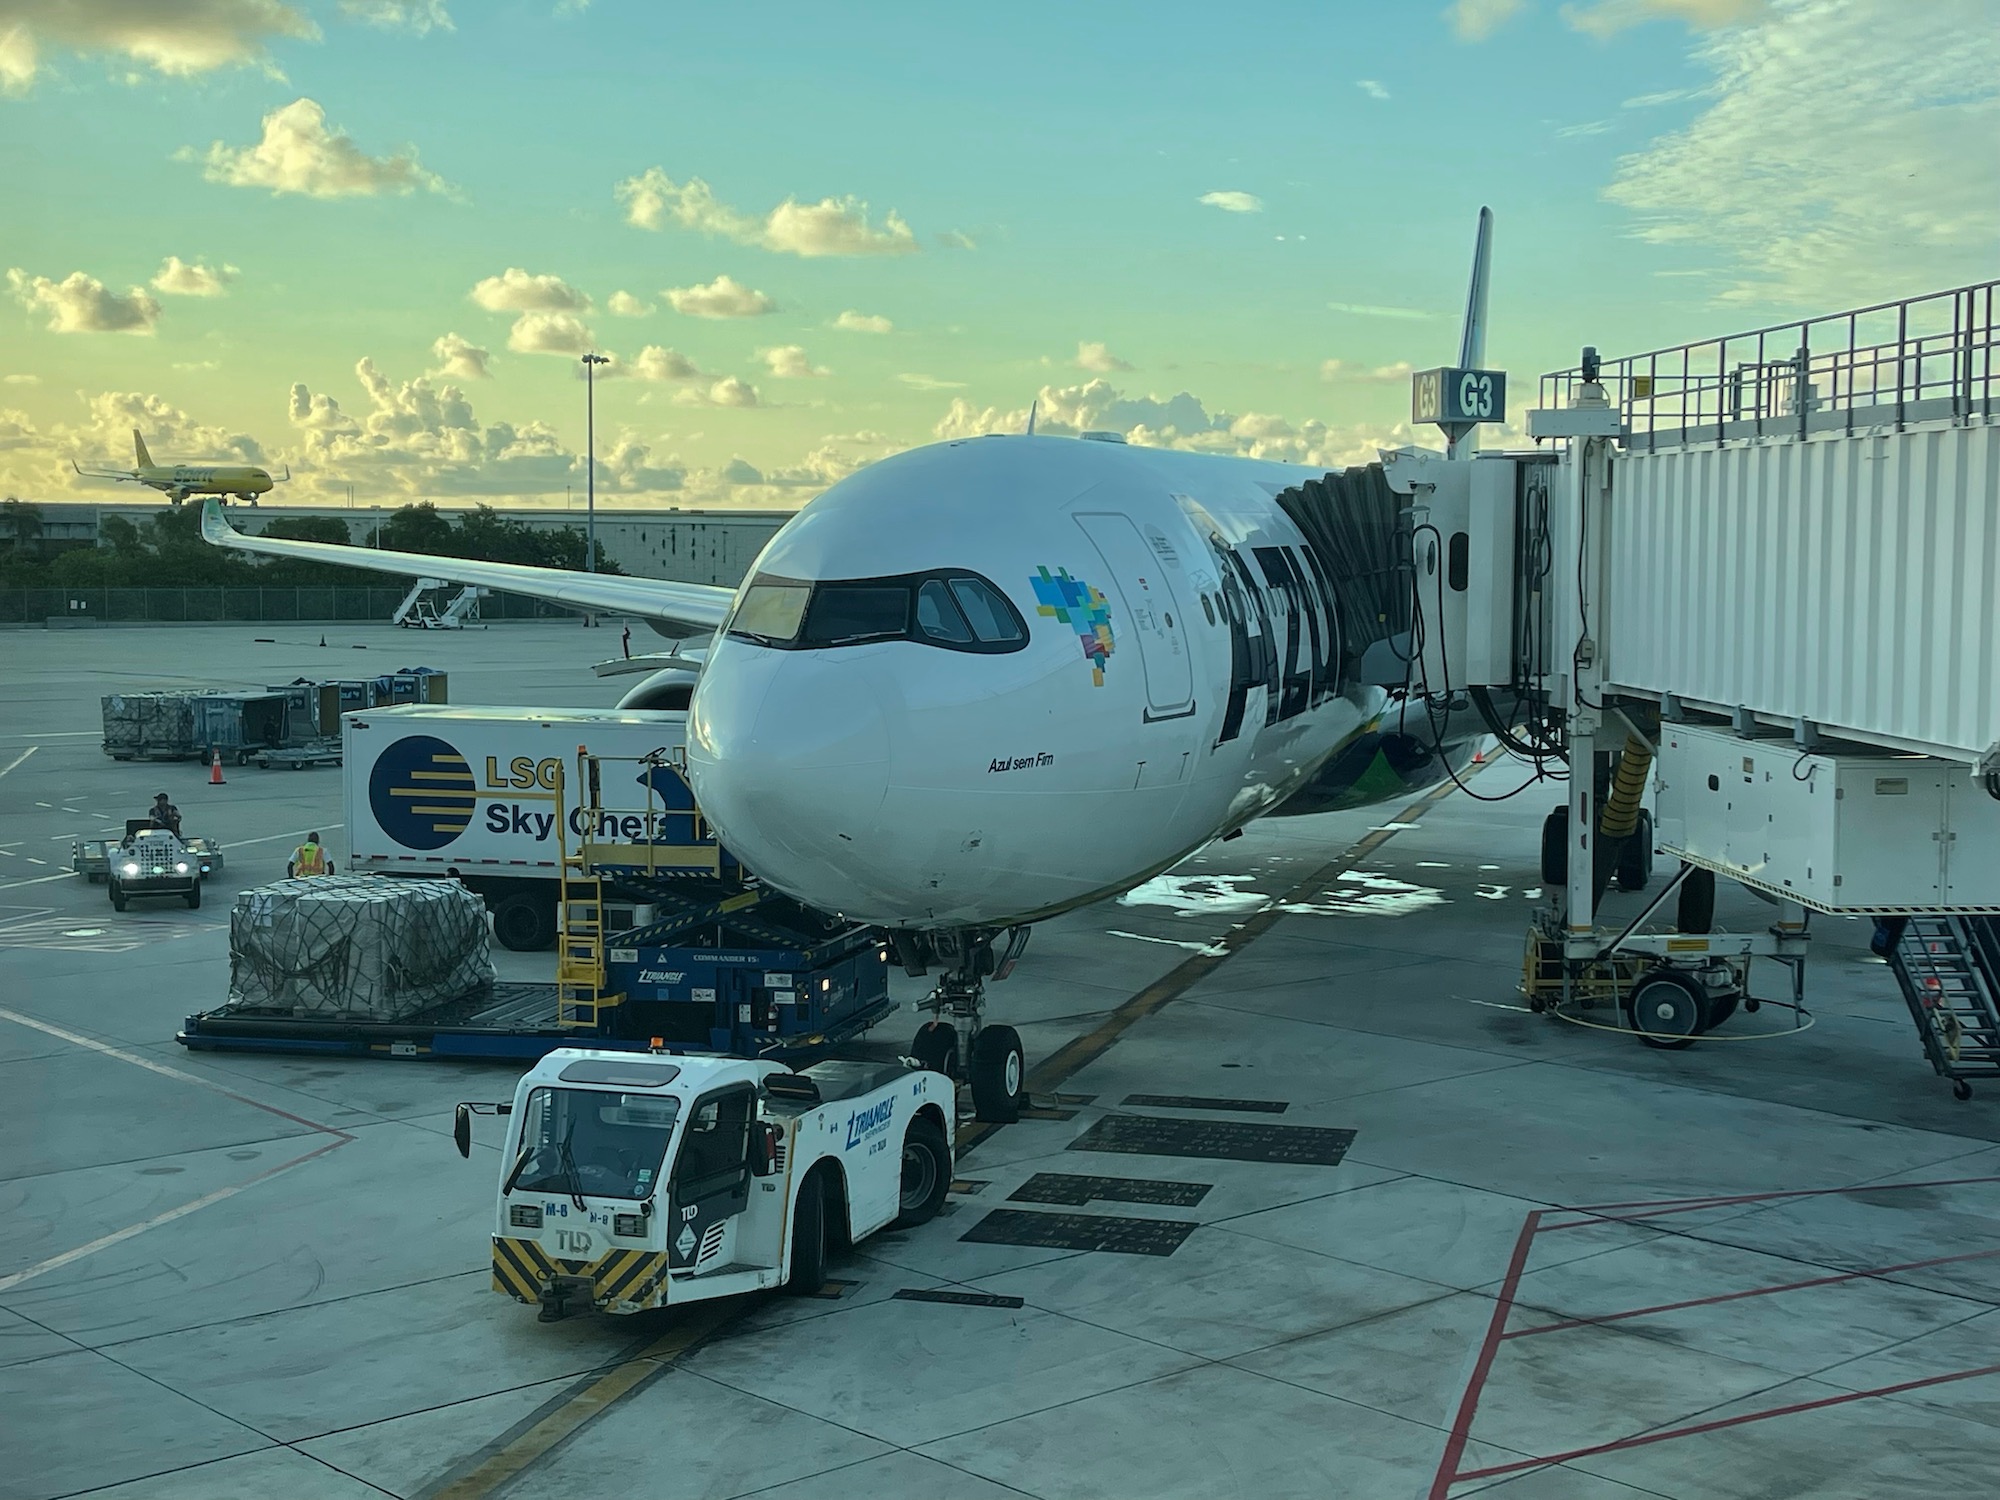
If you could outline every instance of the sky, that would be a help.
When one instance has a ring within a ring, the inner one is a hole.
[[[1477,208],[1497,216],[1487,364],[1511,371],[1516,414],[1542,371],[1573,365],[1580,345],[1631,352],[2000,276],[2000,0],[1254,0],[1232,8],[1165,0],[967,7],[890,1],[703,6],[647,0],[0,0],[0,145],[10,204],[0,230],[0,491],[33,500],[110,496],[68,464],[129,463],[135,425],[157,459],[289,464],[288,500],[580,505],[586,474],[585,351],[609,356],[592,386],[598,501],[608,505],[793,508],[866,462],[938,438],[1022,427],[1034,402],[1041,431],[1120,430],[1131,440],[1335,466],[1434,435],[1408,427],[1409,371],[1453,361]]]

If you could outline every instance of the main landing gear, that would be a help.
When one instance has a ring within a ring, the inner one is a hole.
[[[985,980],[1006,978],[1028,942],[1029,927],[894,934],[894,949],[907,972],[922,975],[933,961],[942,967],[936,986],[919,1006],[932,1017],[919,1028],[908,1054],[923,1066],[968,1083],[978,1121],[1000,1124],[1016,1122],[1027,1102],[1025,1054],[1018,1032],[1012,1026],[983,1024]]]

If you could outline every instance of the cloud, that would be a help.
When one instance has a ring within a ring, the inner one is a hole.
[[[1372,367],[1338,359],[1328,359],[1322,362],[1319,372],[1322,382],[1395,382],[1407,380],[1413,372],[1413,365],[1406,360]]]
[[[625,371],[637,379],[658,382],[681,381],[703,378],[703,374],[691,359],[678,351],[656,345],[650,345],[643,348]]]
[[[900,373],[895,377],[898,381],[915,389],[927,391],[961,390],[965,388],[965,382],[946,380],[919,373]]]
[[[887,334],[893,331],[894,325],[890,319],[884,316],[864,314],[851,309],[843,311],[833,322],[832,327],[844,331],[874,334]]]
[[[532,275],[519,267],[510,267],[498,276],[489,276],[476,283],[469,295],[478,306],[490,311],[515,313],[547,311],[586,312],[592,307],[589,297],[557,276],[550,274]]]
[[[1554,134],[1557,139],[1581,138],[1605,134],[1613,128],[1612,122],[1607,120],[1597,120],[1564,126],[1555,130]]]
[[[821,377],[829,373],[825,368],[813,366],[805,350],[798,344],[760,349],[757,355],[764,360],[772,377],[788,379]]]
[[[509,332],[508,348],[515,352],[578,356],[594,348],[595,340],[591,330],[574,315],[567,312],[525,312],[518,318]]]
[[[40,436],[26,413],[11,409],[0,409],[0,451],[30,448],[39,444]]]
[[[675,401],[681,405],[741,408],[753,408],[760,404],[759,395],[755,387],[732,375],[718,381],[706,390],[688,388],[675,393]]]
[[[712,283],[665,290],[664,294],[673,310],[684,315],[712,319],[738,318],[764,315],[776,311],[776,303],[763,292],[746,288],[726,274],[721,274]]]
[[[1316,420],[1296,422],[1275,414],[1210,412],[1198,398],[1184,391],[1168,398],[1126,395],[1103,379],[1096,379],[1075,387],[1044,387],[1036,398],[1037,432],[1068,436],[1087,431],[1116,431],[1132,444],[1250,457],[1333,468],[1375,459],[1378,449],[1416,442],[1416,433],[1404,422],[1385,426],[1359,425],[1335,428]],[[944,440],[995,432],[1024,431],[1029,411],[977,407],[956,397],[933,433]]]
[[[746,214],[719,201],[706,181],[696,176],[678,184],[657,166],[617,184],[613,193],[625,204],[629,224],[657,231],[670,223],[740,243],[805,257],[913,254],[919,247],[912,229],[894,210],[888,212],[879,228],[869,222],[867,203],[852,196],[825,198],[816,203],[802,203],[789,197],[764,215]]]
[[[640,318],[648,315],[654,310],[650,304],[628,292],[621,290],[613,293],[607,304],[608,310],[615,316],[630,318]]]
[[[1079,342],[1074,362],[1078,368],[1098,374],[1131,370],[1132,366],[1126,361],[1111,353],[1104,342]]]
[[[263,138],[254,146],[233,149],[216,140],[205,155],[204,175],[208,180],[235,186],[269,188],[275,196],[289,193],[321,198],[410,193],[420,188],[433,192],[448,191],[443,179],[421,167],[413,146],[384,157],[369,157],[341,130],[328,128],[324,109],[310,98],[300,98],[263,116]],[[195,158],[191,147],[178,154],[183,161]]]
[[[59,423],[38,437],[47,474],[39,483],[45,489],[99,491],[103,487],[77,478],[68,467],[73,458],[94,466],[108,461],[121,467],[131,463],[133,428],[142,431],[155,455],[183,461],[196,460],[269,464],[270,456],[256,437],[201,422],[158,395],[135,392],[101,392],[88,400],[82,424]]]
[[[79,270],[58,282],[14,268],[7,272],[8,286],[24,307],[48,314],[48,330],[59,333],[89,333],[120,332],[148,335],[154,332],[160,313],[160,304],[142,288],[134,286],[122,295],[110,291],[103,283]]]
[[[5,0],[0,5],[0,92],[20,94],[35,83],[46,45],[82,54],[107,53],[124,57],[170,76],[186,77],[230,66],[269,64],[268,41],[279,38],[310,39],[319,35],[317,26],[295,6],[278,0]]]
[[[971,235],[959,230],[948,230],[938,233],[935,238],[940,247],[948,249],[970,251],[977,249],[977,243]]]
[[[28,373],[13,373],[6,375],[3,379],[5,384],[25,386],[35,386],[41,384],[41,377],[37,375]]]
[[[1326,304],[1329,310],[1356,316],[1409,320],[1423,320],[1434,316],[1427,310],[1390,305],[1365,304],[1334,301]]]
[[[239,273],[235,266],[226,264],[217,269],[200,260],[190,264],[182,261],[176,256],[169,256],[150,283],[155,290],[168,295],[204,297],[218,297],[226,294],[227,286]]]
[[[1563,19],[1574,28],[1602,39],[1629,28],[1657,20],[1680,20],[1692,29],[1709,30],[1755,21],[1768,13],[1765,0],[1598,0],[1590,5],[1569,4],[1562,7]],[[1984,19],[1990,24],[1990,11]]]
[[[1643,109],[1656,107],[1691,97],[1693,91],[1686,89],[1672,89],[1634,96],[1621,101],[1621,109]]]
[[[438,338],[433,345],[433,354],[439,363],[438,375],[466,380],[490,378],[488,365],[491,355],[488,349],[475,345],[453,331]]]
[[[350,17],[384,29],[402,30],[423,36],[434,29],[445,31],[456,30],[443,0],[341,0],[340,9]]]
[[[762,484],[764,477],[761,472],[739,456],[732,459],[720,472],[720,477],[727,482],[734,484]]]
[[[1356,86],[1371,99],[1379,101],[1385,101],[1391,98],[1390,91],[1377,80],[1364,78],[1356,80]]]
[[[1445,13],[1455,33],[1461,40],[1475,42],[1484,40],[1509,21],[1525,7],[1525,0],[1454,0]]]
[[[1264,204],[1262,199],[1247,192],[1232,190],[1208,192],[1199,198],[1199,203],[1233,213],[1253,213],[1263,211]]]
[[[1937,0],[1920,6],[1892,0],[1807,4],[1774,4],[1758,24],[1712,32],[1697,43],[1693,57],[1715,77],[1695,120],[1621,160],[1605,197],[1633,213],[1637,237],[1655,244],[1692,247],[1733,267],[1721,299],[1829,311],[1989,278],[2000,226],[2000,33],[1987,0]]]

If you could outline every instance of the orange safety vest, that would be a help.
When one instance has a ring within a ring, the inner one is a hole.
[[[294,853],[294,873],[299,877],[323,875],[326,871],[325,851],[322,845],[308,843],[300,846]]]

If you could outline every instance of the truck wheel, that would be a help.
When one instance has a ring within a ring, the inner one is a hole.
[[[127,907],[127,898],[121,885],[115,878],[108,881],[110,901],[115,911],[123,913]]]
[[[827,1251],[825,1188],[823,1173],[815,1170],[802,1184],[793,1210],[791,1236],[791,1271],[784,1288],[793,1295],[814,1295],[824,1285]]]
[[[959,1073],[959,1052],[956,1028],[946,1021],[933,1020],[920,1027],[911,1045],[910,1055],[922,1068],[952,1078]]]
[[[1010,1026],[991,1026],[982,1029],[975,1037],[968,1071],[977,1120],[992,1123],[1013,1123],[1018,1119],[1025,1085],[1025,1059],[1018,1033]]]
[[[531,952],[544,950],[552,946],[556,938],[554,902],[524,893],[514,893],[503,898],[492,907],[493,928],[495,936],[502,946],[513,951]]]
[[[199,909],[202,902],[202,892],[199,880],[185,893],[185,901],[188,908],[193,909]]]
[[[951,1151],[942,1129],[929,1119],[919,1117],[910,1124],[903,1143],[901,1171],[900,1213],[894,1224],[898,1228],[911,1228],[927,1222],[938,1213],[949,1191],[952,1174]]]

